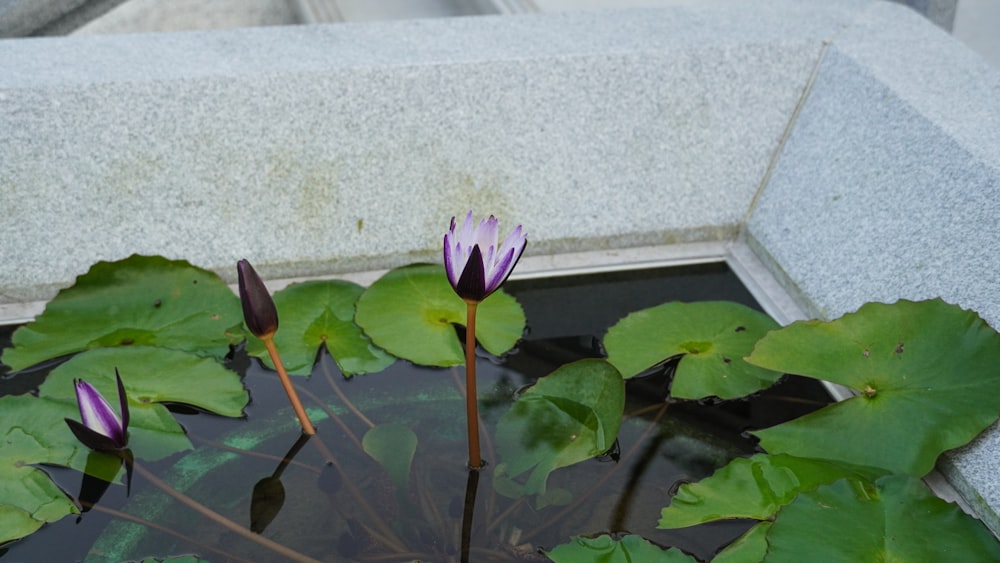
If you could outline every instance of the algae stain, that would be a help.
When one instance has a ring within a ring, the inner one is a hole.
[[[492,214],[500,220],[501,229],[513,228],[518,222],[518,218],[514,216],[516,207],[510,199],[510,195],[506,191],[503,179],[495,175],[478,175],[468,172],[453,171],[441,176],[439,186],[428,186],[433,195],[427,199],[430,215],[429,219],[436,230],[445,229],[452,215],[459,219],[468,211],[472,210],[477,220]]]

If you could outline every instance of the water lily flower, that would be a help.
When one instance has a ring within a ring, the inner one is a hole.
[[[272,298],[263,282],[248,260],[242,259],[237,263],[239,291],[245,321],[247,326],[254,335],[261,338],[274,334],[278,328],[278,317],[276,307]]]
[[[449,231],[444,235],[444,262],[449,281],[458,295],[468,302],[480,302],[499,288],[508,278],[526,246],[527,236],[519,224],[498,247],[498,220],[492,215],[480,221],[478,226],[474,225],[472,211],[469,211],[460,229],[456,230],[456,218],[452,218]]]
[[[73,433],[83,444],[94,450],[104,452],[116,452],[126,448],[128,441],[129,409],[122,381],[116,368],[116,377],[121,414],[120,418],[97,389],[82,379],[74,379],[74,385],[82,422],[66,418],[66,422]]]

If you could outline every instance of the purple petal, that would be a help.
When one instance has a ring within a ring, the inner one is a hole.
[[[526,246],[526,237],[523,233],[522,228],[520,225],[510,233],[501,246],[497,256],[497,261],[487,276],[487,293],[491,293],[500,287],[511,274],[516,264],[519,260]]]
[[[512,270],[513,259],[514,255],[514,249],[510,249],[505,256],[502,256],[500,262],[496,263],[494,268],[490,274],[486,281],[486,293],[489,294],[497,290],[507,278]]]
[[[444,263],[448,279],[452,286],[455,287],[460,276],[460,270],[456,270],[456,263],[461,260],[456,258],[457,251],[456,247],[452,242],[452,234],[454,233],[450,231],[444,235],[443,253],[444,257]],[[454,227],[454,218],[452,224]]]
[[[126,393],[117,367],[115,370],[122,422],[121,426],[124,437],[122,444],[122,448],[127,442],[128,430],[130,419],[130,413]]]
[[[73,433],[79,441],[92,450],[103,452],[107,452],[121,449],[119,445],[114,440],[87,427],[74,419],[64,418],[65,421]]]
[[[465,267],[459,280],[455,287],[455,291],[461,298],[474,301],[480,301],[486,297],[485,286],[485,273],[482,258],[482,254],[477,244],[473,248]]]
[[[461,228],[457,233],[458,242],[474,240],[475,231],[472,212],[470,209]]]
[[[243,310],[245,323],[252,333],[259,338],[263,338],[273,334],[278,328],[278,317],[275,305],[265,285],[250,263],[244,259],[239,261],[237,265],[240,297]]]
[[[90,384],[82,380],[75,380],[74,383],[83,426],[110,439],[119,448],[126,444],[126,433],[122,422],[101,394]]]

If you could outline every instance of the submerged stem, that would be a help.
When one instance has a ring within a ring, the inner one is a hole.
[[[354,414],[370,428],[374,428],[375,424],[363,414],[343,392],[334,380],[327,366],[326,362],[321,361],[322,371],[334,393],[339,397],[348,410]]]
[[[464,500],[463,515],[461,533],[461,546],[460,559],[461,563],[468,563],[471,544],[472,526],[480,473],[478,470],[470,470],[468,473],[467,485]]]
[[[466,400],[467,422],[469,453],[469,468],[477,471],[483,467],[480,451],[478,420],[478,406],[476,384],[476,360],[475,356],[476,340],[475,334],[476,324],[477,301],[467,300],[466,340],[465,347],[466,377]]]
[[[329,465],[333,466],[341,476],[343,486],[354,499],[360,509],[369,519],[374,527],[381,535],[384,543],[398,552],[406,551],[405,545],[379,515],[356,486],[350,476],[339,462],[327,445],[318,437],[314,442]]]
[[[307,389],[296,384],[295,388],[305,396],[311,399],[315,402],[317,407],[324,411],[334,423],[341,427],[348,439],[357,446],[360,451],[363,451],[362,443],[346,423],[319,397]]]
[[[259,535],[214,511],[181,492],[159,478],[140,464],[134,464],[134,468],[147,480],[167,494],[204,516],[231,531],[241,536],[291,560],[301,562],[318,563],[318,560],[305,555],[286,546]]]
[[[247,563],[252,563],[250,560],[244,559],[220,549],[214,546],[201,543],[192,538],[170,528],[149,520],[124,512],[97,504],[89,503],[82,503],[91,510],[104,513],[118,518],[145,526],[165,534],[173,536],[184,541],[207,551],[210,551],[222,556],[228,561],[235,561]]]
[[[303,432],[308,435],[313,435],[317,432],[309,419],[299,398],[292,384],[289,376],[283,365],[273,340],[273,335],[266,335],[260,338],[266,347],[281,381],[283,387],[300,422]]]

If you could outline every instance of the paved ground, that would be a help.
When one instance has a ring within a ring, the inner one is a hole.
[[[296,24],[298,19],[294,7],[297,3],[310,4],[309,0],[174,0],[168,3],[155,0],[130,0],[76,32],[85,34],[184,30]],[[953,34],[1000,69],[1000,0],[958,0]],[[461,6],[474,4],[457,0],[339,0],[335,3],[342,18],[349,21],[368,21],[376,19],[396,19],[412,17],[442,17],[470,10]],[[498,5],[517,6],[522,9],[546,11],[586,10],[685,3],[691,0],[494,0]]]

